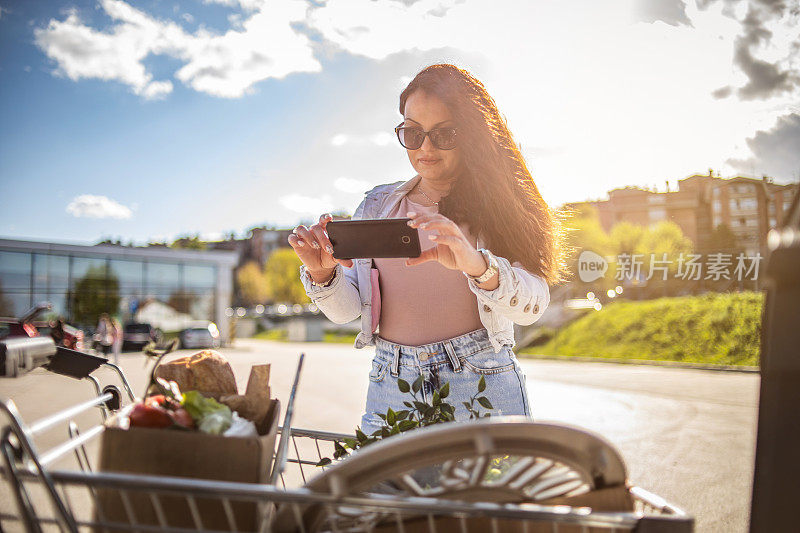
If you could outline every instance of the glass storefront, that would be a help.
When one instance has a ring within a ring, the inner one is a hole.
[[[175,331],[187,326],[193,321],[219,321],[214,315],[218,265],[209,263],[147,259],[119,258],[97,254],[26,252],[0,250],[0,316],[20,316],[36,304],[47,300],[54,306],[48,317],[64,316],[68,322],[81,327],[94,327],[97,316],[103,312],[116,316],[123,322],[149,322],[165,331]]]
[[[0,316],[19,316],[31,308],[32,278],[32,258],[30,253],[0,251]]]

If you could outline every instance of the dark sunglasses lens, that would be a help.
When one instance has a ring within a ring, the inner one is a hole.
[[[434,130],[429,134],[434,145],[443,150],[451,149],[455,147],[455,131],[452,129],[443,129],[441,130]]]
[[[424,134],[419,128],[400,128],[398,131],[398,137],[401,143],[405,148],[413,150],[420,148],[424,139]]]

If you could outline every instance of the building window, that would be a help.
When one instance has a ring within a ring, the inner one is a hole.
[[[52,304],[52,309],[47,318],[61,316],[66,317],[69,311],[68,306],[69,278],[69,266],[70,260],[69,256],[55,255],[36,253],[33,257],[33,273],[34,277],[33,290],[33,302],[48,302]]]
[[[720,189],[716,187],[713,190],[713,195],[714,197],[718,197],[720,194]]]
[[[750,210],[757,209],[757,200],[751,197],[749,198],[744,198],[739,200],[739,205],[741,209]]]
[[[650,221],[658,221],[666,219],[666,210],[663,208],[653,208],[648,211]]]
[[[729,208],[732,210],[738,210],[740,206],[739,205],[739,200],[737,199],[730,199],[729,202]]]
[[[769,220],[769,224],[770,228],[774,228],[777,227],[777,222],[775,218],[770,218]]]
[[[751,192],[751,186],[746,184],[740,184],[737,189],[739,193],[741,193],[745,194]]]
[[[716,228],[720,226],[722,221],[720,216],[714,216],[713,219],[713,227]]]
[[[664,196],[660,194],[653,194],[649,196],[648,197],[648,203],[653,204],[664,204],[665,200]]]
[[[715,213],[719,213],[721,210],[721,201],[719,200],[714,200],[713,205],[713,209]]]
[[[0,315],[18,317],[30,309],[31,305],[31,284],[32,254],[23,252],[5,252],[0,252]]]
[[[737,220],[739,220],[739,225],[743,227],[746,226],[746,219],[743,217],[741,217]]]
[[[756,227],[758,226],[758,222],[757,218],[750,217],[752,218],[746,218],[746,226],[751,227]]]
[[[789,210],[791,206],[791,200],[785,200],[783,204],[783,211],[785,212],[789,211]]]

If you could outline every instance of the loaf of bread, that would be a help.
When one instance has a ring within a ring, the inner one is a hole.
[[[182,392],[193,390],[197,391],[205,396],[214,398],[218,400],[222,396],[238,394],[237,384],[231,366],[223,356],[214,350],[204,350],[193,355],[173,360],[159,365],[155,372],[155,376],[170,381],[175,381]]]

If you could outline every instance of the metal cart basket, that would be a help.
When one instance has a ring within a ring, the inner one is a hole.
[[[104,386],[87,371],[82,377],[93,384],[97,396],[28,424],[21,417],[12,399],[4,399],[0,408],[0,462],[6,485],[0,489],[0,531],[174,531],[243,531],[240,507],[246,504],[257,513],[256,531],[462,531],[531,531],[599,531],[692,532],[693,519],[664,500],[637,487],[628,487],[634,507],[626,512],[603,512],[584,506],[546,505],[535,503],[506,503],[493,499],[447,498],[448,492],[409,490],[421,486],[419,477],[398,475],[380,491],[351,490],[359,487],[334,473],[346,462],[359,465],[356,456],[327,467],[315,466],[321,458],[333,456],[334,443],[354,436],[291,427],[291,416],[299,371],[289,400],[273,462],[272,484],[235,483],[162,476],[127,474],[96,471],[93,457],[107,415],[130,408],[134,396],[120,368],[105,361],[101,364],[119,383]],[[534,463],[531,458],[519,458],[509,467],[532,479],[539,475],[539,490],[561,495],[585,482],[562,463]],[[487,473],[492,453],[479,451],[473,457],[445,462],[443,471],[465,487],[477,488],[475,472]],[[100,494],[115,493],[125,506],[124,520],[106,518]],[[165,508],[178,505],[185,511],[186,521],[178,525],[169,522]],[[222,526],[203,523],[209,505],[218,505]],[[147,513],[158,517],[155,523],[140,522],[142,494],[150,504]],[[422,444],[432,427],[412,431]],[[97,420],[84,429],[75,421],[89,416]],[[374,460],[380,456],[380,447],[393,439],[371,445]],[[39,442],[50,433],[48,449],[39,449]],[[488,488],[499,494],[511,484]],[[313,480],[327,480],[324,489]],[[367,448],[354,453],[367,457]],[[399,443],[405,436],[394,438]]]

